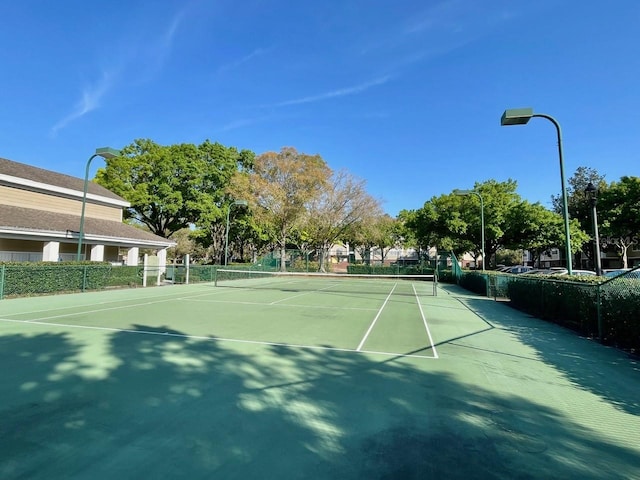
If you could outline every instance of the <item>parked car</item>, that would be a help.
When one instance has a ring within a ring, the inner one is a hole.
[[[547,275],[551,273],[553,271],[549,269],[532,269],[524,273],[524,274],[531,275]]]
[[[620,276],[624,276],[624,278],[640,279],[640,269],[636,268],[637,269],[626,268],[626,269],[622,268],[620,269],[606,270],[603,275],[608,278],[614,278]]]
[[[503,273],[512,268],[512,266],[510,266],[498,265],[495,270],[497,272],[503,272]]]
[[[597,276],[596,272],[588,270],[572,269],[572,275],[575,276]],[[555,269],[548,274],[553,275],[568,275],[568,271],[565,267],[560,269]]]
[[[520,265],[516,265],[518,266],[514,266],[507,268],[509,269],[504,270],[504,273],[519,274],[525,273],[533,269],[534,268],[530,266]]]

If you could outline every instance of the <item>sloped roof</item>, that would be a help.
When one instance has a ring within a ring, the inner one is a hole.
[[[64,188],[83,192],[84,188],[84,179],[71,176],[13,161],[4,158],[0,158],[0,174],[11,176],[56,187]],[[88,182],[88,193],[120,201],[126,201],[126,200],[98,184],[93,182]]]
[[[68,214],[55,213],[29,208],[3,205],[0,209],[0,230],[15,230],[16,234],[21,234],[69,238],[70,241],[74,241],[74,235],[77,240],[79,225],[79,216]],[[89,217],[85,217],[84,226],[84,236],[87,240],[92,237],[100,237],[105,240],[110,238],[113,243],[138,245],[142,242],[150,245],[169,246],[176,244],[172,240],[166,239],[141,229],[120,222]]]

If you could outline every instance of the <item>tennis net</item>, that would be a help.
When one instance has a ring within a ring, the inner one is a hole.
[[[312,291],[323,292],[351,292],[377,295],[386,294],[393,290],[394,294],[419,295],[437,295],[437,276],[424,274],[410,275],[358,274],[315,273],[305,272],[281,272],[223,269],[217,269],[214,281],[216,287],[231,287],[249,289],[267,289],[296,292]]]

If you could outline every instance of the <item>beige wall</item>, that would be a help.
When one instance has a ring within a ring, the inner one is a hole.
[[[37,209],[43,211],[75,215],[80,216],[82,207],[81,199],[76,200],[50,194],[37,193],[15,188],[0,185],[0,204]],[[122,208],[97,205],[87,202],[85,210],[85,217],[99,218],[107,220],[122,221]]]
[[[38,255],[42,255],[45,242],[39,241],[8,239],[0,238],[0,254],[3,252],[19,252],[30,253]],[[115,262],[120,262],[122,259],[119,254],[120,250],[118,246],[105,246],[104,251],[104,261]],[[59,252],[62,256],[64,253],[66,259],[70,261],[69,255],[73,255],[74,261],[77,250],[77,243],[60,243],[59,248]],[[87,249],[87,260],[88,258],[91,245],[84,245]],[[40,261],[42,258],[34,258],[29,261]]]
[[[6,239],[0,238],[0,251],[27,252],[41,252],[43,247],[43,242],[37,241],[22,240],[12,239]]]

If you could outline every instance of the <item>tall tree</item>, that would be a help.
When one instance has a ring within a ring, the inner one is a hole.
[[[640,177],[624,176],[618,182],[614,182],[601,192],[598,205],[599,218],[602,222],[601,232],[603,243],[613,245],[621,257],[624,269],[628,267],[628,251],[631,246],[640,244]]]
[[[106,167],[97,172],[95,181],[129,201],[131,205],[125,213],[127,218],[147,226],[151,232],[166,238],[175,232],[192,224],[219,222],[223,215],[220,208],[225,198],[225,190],[232,176],[240,169],[251,168],[254,154],[247,150],[239,151],[234,148],[207,141],[200,145],[184,144],[161,146],[149,139],[138,139],[121,150],[121,156],[106,160]]]
[[[381,215],[381,210],[379,202],[367,193],[365,187],[365,182],[354,177],[344,170],[333,173],[324,190],[310,200],[306,214],[303,230],[310,244],[317,248],[319,253],[319,269],[324,272],[328,252],[332,245],[346,233],[350,227],[361,221]]]
[[[591,219],[591,209],[585,194],[585,190],[590,182],[598,189],[602,189],[606,188],[607,184],[603,175],[593,168],[581,166],[577,168],[575,172],[567,181],[567,199],[569,218],[578,220],[583,230],[590,231]],[[553,195],[552,200],[553,210],[558,214],[563,215],[562,195]]]
[[[562,214],[549,210],[539,203],[532,204],[523,200],[508,212],[505,232],[502,242],[504,247],[508,248],[528,250],[531,254],[535,266],[543,253],[549,255],[552,249],[564,246],[566,242],[564,227],[564,220]],[[573,218],[570,223],[570,231],[572,247],[572,253],[576,253],[589,237],[580,227],[579,222]]]
[[[332,172],[320,155],[310,155],[297,152],[296,148],[286,147],[279,152],[267,152],[256,157],[253,171],[245,177],[237,177],[237,191],[247,192],[247,198],[251,203],[253,213],[260,223],[266,224],[265,228],[275,233],[277,244],[280,250],[281,259],[286,258],[286,246],[291,234],[300,224],[311,202],[322,194],[326,189]],[[286,262],[280,261],[281,270],[286,270]]]
[[[562,221],[561,216],[546,215],[542,206],[533,207],[523,201],[516,192],[516,182],[512,180],[504,182],[491,180],[475,184],[474,190],[482,196],[484,207],[485,233],[485,254],[488,262],[499,248],[522,248],[527,241],[531,242],[531,247],[537,250],[563,246],[565,237],[551,227]],[[476,259],[480,253],[482,244],[481,211],[481,202],[477,195],[458,196],[450,194],[434,198],[425,203],[423,208],[411,214],[406,214],[406,227],[413,230],[415,236],[421,244],[428,244],[443,249],[451,249],[457,252],[471,252]],[[580,248],[586,239],[585,234],[574,220],[571,224],[573,235],[572,247],[573,251]],[[528,214],[535,214],[538,224],[527,217]],[[536,234],[542,235],[537,239]]]

